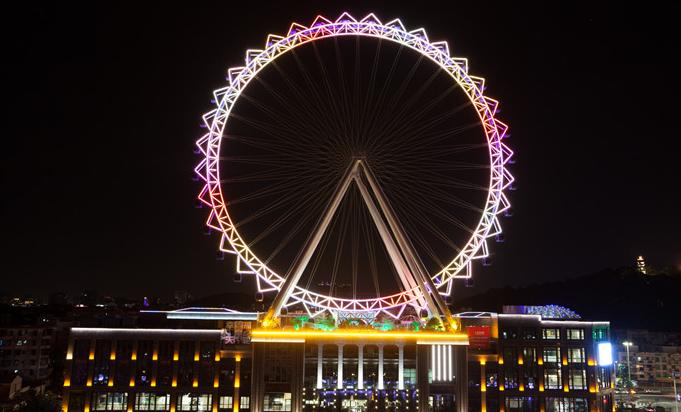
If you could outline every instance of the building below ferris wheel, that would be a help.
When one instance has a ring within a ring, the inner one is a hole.
[[[556,311],[556,307],[519,306],[503,308],[508,313],[470,312],[453,314],[462,327],[458,334],[442,333],[431,325],[423,325],[409,315],[399,319],[380,318],[370,327],[357,328],[351,321],[336,322],[328,318],[311,319],[303,313],[285,315],[281,329],[262,329],[257,325],[258,313],[196,308],[165,312],[144,312],[139,323],[153,327],[132,329],[112,328],[72,328],[66,358],[62,411],[171,411],[223,412],[230,411],[367,411],[371,410],[430,411],[613,411],[614,374],[608,323],[571,318],[551,319],[547,317],[572,311]]]

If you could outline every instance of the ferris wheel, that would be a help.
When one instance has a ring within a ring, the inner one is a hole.
[[[202,158],[195,170],[204,183],[198,199],[210,208],[207,225],[220,234],[220,251],[235,255],[236,273],[254,277],[260,299],[267,292],[275,295],[271,311],[275,316],[286,307],[299,306],[313,317],[326,311],[338,316],[375,316],[383,312],[398,319],[408,307],[446,315],[448,311],[442,297],[451,294],[454,278],[471,278],[473,262],[489,257],[488,239],[502,240],[499,217],[511,207],[506,195],[514,180],[507,168],[514,152],[504,143],[508,127],[496,118],[499,103],[485,95],[485,79],[468,74],[468,59],[451,56],[446,41],[431,42],[424,29],[407,30],[398,18],[383,24],[373,13],[359,20],[345,12],[333,21],[319,15],[309,26],[293,23],[285,35],[268,35],[263,48],[247,50],[244,65],[227,70],[227,85],[213,92],[215,108],[202,117],[207,132],[196,142]]]

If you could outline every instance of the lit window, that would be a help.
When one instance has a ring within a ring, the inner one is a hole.
[[[567,354],[569,363],[584,363],[585,361],[585,352],[584,348],[567,348],[568,352]]]
[[[544,328],[542,331],[542,338],[546,340],[555,340],[560,339],[560,329],[556,328]]]
[[[546,363],[556,363],[560,362],[560,348],[554,347],[547,347],[543,348],[543,361]]]
[[[561,369],[557,368],[546,368],[544,371],[544,383],[545,389],[561,389]]]
[[[135,399],[135,411],[166,411],[170,409],[170,394],[152,393],[137,393]]]
[[[250,398],[247,396],[241,396],[240,401],[240,409],[250,409]]]
[[[177,410],[184,411],[210,411],[211,409],[212,396],[209,394],[184,394],[180,396],[180,400],[177,406]]]
[[[291,411],[291,393],[269,393],[264,395],[264,411]],[[242,409],[246,407],[242,405]]]
[[[219,409],[231,410],[233,406],[233,400],[232,396],[220,396],[219,401]]]
[[[569,372],[569,388],[575,390],[587,390],[586,371],[583,369],[571,369]]]
[[[566,332],[567,332],[567,339],[570,340],[584,340],[584,329],[579,328],[577,329],[572,328],[568,328]]]
[[[121,411],[127,409],[127,398],[128,394],[124,392],[111,392],[107,393],[94,393],[92,398],[91,409],[94,411]]]

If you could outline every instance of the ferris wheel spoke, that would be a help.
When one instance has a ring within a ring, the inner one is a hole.
[[[419,222],[419,227],[423,227],[429,229],[430,233],[434,235],[438,239],[442,242],[448,247],[457,251],[458,247],[455,242],[451,240],[443,230],[434,222],[428,217],[422,214],[423,213],[417,214],[422,211],[423,204],[420,204],[419,207],[416,207],[410,211],[412,213],[405,214],[403,218],[410,220],[408,216],[414,216]]]
[[[372,107],[366,117],[366,127],[363,131],[363,135],[373,137],[374,132],[379,125],[377,123],[378,118],[381,117],[382,110],[385,106],[385,100],[388,96],[387,94],[398,67],[399,62],[404,50],[404,46],[400,45],[395,54],[389,70],[382,84],[381,89],[377,96],[376,101],[372,106],[370,100],[368,100],[369,107]],[[380,56],[380,50],[376,52]],[[374,83],[371,83],[373,91]]]
[[[305,140],[309,141],[313,140],[308,136],[314,136],[323,133],[323,128],[316,126],[316,122],[311,118],[301,119],[297,116],[293,119],[286,118],[285,116],[280,115],[278,110],[262,103],[245,95],[246,100],[252,103],[252,105],[278,124],[276,126],[272,125],[272,130],[280,131],[283,128],[293,136],[297,136],[299,140]],[[263,124],[269,124],[269,122],[263,122]]]
[[[287,99],[275,90],[276,89],[258,75],[256,78],[259,82],[276,100],[280,107],[284,109],[291,117],[295,118],[298,127],[314,127],[317,132],[321,131],[321,126],[316,121],[314,122],[315,128],[310,120],[315,120],[319,118],[316,116],[309,116],[306,118],[301,116],[301,113],[306,113],[306,111],[309,107],[306,100],[301,98],[294,102],[290,99]],[[296,106],[295,103],[301,100],[305,102],[305,107]],[[294,87],[297,93],[297,88]],[[286,79],[289,83],[288,77]]]
[[[323,82],[325,94],[332,113],[336,119],[343,119],[343,110],[338,103],[338,99],[334,90],[329,81],[329,75],[326,66],[323,62],[317,45],[313,42],[313,49],[321,75]],[[338,121],[334,123],[337,128],[333,129],[337,132],[334,137],[340,136],[340,134],[347,135],[347,129],[344,121]],[[338,138],[334,138],[334,143],[341,143]]]
[[[289,73],[284,72],[276,61],[272,63],[280,77],[285,83],[289,92],[295,97],[297,103],[309,113],[313,114],[313,117],[317,119],[326,119],[328,123],[326,124],[334,124],[333,118],[328,118],[327,110],[322,110],[326,103],[317,99],[316,104],[311,102],[310,99],[303,95],[300,91],[300,87],[293,82]],[[297,56],[294,49],[291,54],[298,64]]]
[[[484,210],[481,207],[476,205],[457,196],[450,192],[445,191],[440,187],[423,183],[419,180],[413,179],[408,181],[406,180],[400,182],[404,186],[403,191],[416,196],[435,196],[443,202],[475,212],[481,212]]]
[[[294,50],[292,54],[294,58],[299,71],[302,75],[309,92],[310,98],[305,100],[312,100],[312,105],[316,107],[320,115],[319,120],[323,119],[327,127],[327,132],[332,136],[339,136],[343,126],[342,122],[336,120],[342,117],[335,116],[335,121],[334,116],[330,116],[330,112],[335,108],[334,99],[328,99],[323,96],[324,93],[320,91],[315,81],[312,80],[309,73]]]
[[[401,196],[396,194],[396,197],[402,197],[402,202],[406,205],[411,203],[414,207],[411,213],[420,211],[421,209],[420,216],[425,217],[423,210],[428,210],[428,213],[437,217],[443,221],[453,225],[471,234],[475,233],[473,229],[469,227],[459,219],[446,211],[439,206],[424,200],[422,196],[415,196],[403,195]]]

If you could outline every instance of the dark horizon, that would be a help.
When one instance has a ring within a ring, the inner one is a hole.
[[[442,3],[431,8],[378,3],[371,6],[300,3],[284,9],[278,4],[261,5],[258,17],[244,9],[237,19],[232,5],[216,3],[211,7],[152,7],[83,9],[32,4],[16,12],[17,19],[3,29],[6,38],[14,39],[2,68],[10,90],[6,103],[10,119],[3,124],[8,147],[3,151],[2,262],[3,290],[44,296],[54,291],[98,290],[109,295],[171,295],[174,290],[186,290],[201,296],[238,289],[251,294],[254,286],[247,276],[241,286],[232,282],[232,256],[216,261],[217,235],[203,235],[206,210],[193,208],[200,184],[191,179],[197,159],[193,152],[201,115],[211,107],[212,90],[224,85],[225,69],[241,64],[245,50],[259,46],[269,33],[285,32],[291,22],[310,23],[318,13],[333,18],[346,9],[357,16],[374,12],[382,19],[400,18],[408,28],[425,27],[432,39],[448,41],[453,54],[469,58],[472,73],[487,78],[488,93],[501,101],[501,118],[509,124],[517,162],[511,168],[519,187],[511,196],[514,216],[503,220],[505,243],[491,243],[492,266],[475,265],[475,287],[464,289],[463,281],[454,285],[466,295],[505,285],[518,286],[592,273],[608,267],[633,266],[637,255],[644,255],[649,266],[681,268],[679,167],[680,135],[675,125],[679,84],[674,28],[680,5],[644,9],[619,5],[617,10],[578,5],[552,10],[507,3],[497,8]]]

